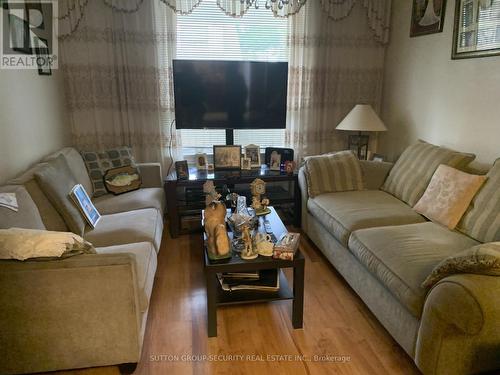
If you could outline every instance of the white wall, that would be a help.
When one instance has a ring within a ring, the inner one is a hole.
[[[458,60],[451,60],[455,1],[448,0],[443,32],[414,38],[409,37],[412,1],[392,1],[392,29],[391,40],[386,57],[385,77],[382,118],[390,131],[380,136],[379,152],[393,160],[398,157],[404,148],[419,138],[437,144],[476,154],[479,162],[490,163],[500,156],[500,56]]]
[[[62,76],[57,70],[53,70],[52,76],[39,76],[37,70],[0,70],[0,184],[15,176],[48,154],[70,143],[70,131],[64,106]]]

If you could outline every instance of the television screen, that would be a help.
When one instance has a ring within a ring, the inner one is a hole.
[[[203,60],[173,60],[173,67],[175,103],[176,129],[197,129],[210,128],[217,129],[286,128],[286,114],[288,63],[282,62],[217,61]]]

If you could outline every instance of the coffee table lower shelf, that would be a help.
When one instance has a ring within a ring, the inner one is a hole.
[[[217,299],[217,306],[233,305],[237,304],[256,303],[261,303],[279,300],[292,300],[294,297],[293,292],[290,288],[284,272],[280,269],[279,271],[280,275],[279,283],[280,287],[278,291],[269,291],[247,290],[225,291],[220,287],[218,288]]]

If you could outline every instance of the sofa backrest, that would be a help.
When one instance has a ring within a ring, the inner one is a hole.
[[[89,177],[89,175],[81,154],[73,147],[66,147],[46,157],[43,161],[47,161],[55,158],[61,154],[65,157],[69,167],[77,181],[80,184],[84,187],[89,196],[93,196],[93,186]]]
[[[30,195],[37,207],[42,220],[47,230],[56,231],[68,231],[68,228],[62,217],[51,203],[48,198],[39,186],[34,176],[35,174],[46,163],[41,163],[34,166],[16,178],[8,182],[9,185],[23,185],[24,187]]]
[[[19,228],[45,230],[46,229],[36,205],[28,192],[23,185],[7,185],[5,186],[0,186],[0,193],[15,193],[18,206],[17,212],[7,208],[0,206],[0,229],[8,229],[14,227]]]

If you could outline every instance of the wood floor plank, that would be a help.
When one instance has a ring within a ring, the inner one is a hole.
[[[301,245],[306,261],[303,329],[294,330],[291,323],[291,301],[278,301],[273,303],[237,306],[225,306],[218,310],[218,337],[208,339],[206,321],[206,298],[201,255],[201,238],[199,234],[185,235],[173,240],[165,231],[159,256],[141,360],[134,374],[142,375],[155,374],[195,375],[202,374],[232,375],[261,374],[385,374],[419,374],[412,361],[390,336],[360,299],[309,240],[302,238]],[[65,374],[90,375],[113,375],[119,373],[116,366],[61,372]],[[291,282],[292,273],[288,270],[285,275]],[[203,359],[212,356],[211,360]]]

